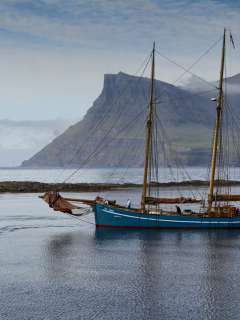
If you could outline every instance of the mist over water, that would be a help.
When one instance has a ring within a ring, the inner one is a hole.
[[[240,272],[240,230],[138,230],[95,227],[93,212],[79,220],[62,213],[55,212],[42,200],[38,198],[38,194],[21,194],[1,193],[0,198],[0,271],[1,297],[0,320],[39,319],[67,320],[80,319],[151,319],[238,319],[240,293],[238,283]],[[51,182],[62,169],[1,169],[1,180],[29,180]],[[134,207],[140,204],[141,188],[117,191],[97,193],[62,193],[63,196],[93,199],[99,194],[115,200],[120,204],[126,205],[126,198],[130,198]],[[109,175],[110,169],[96,169],[89,172],[88,182],[102,182]],[[131,169],[125,181],[141,183],[140,169]],[[196,168],[194,179],[202,179],[206,172],[206,168]],[[69,174],[73,169],[67,169]]]

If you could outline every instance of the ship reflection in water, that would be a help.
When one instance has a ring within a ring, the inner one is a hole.
[[[35,319],[142,319],[239,319],[238,303],[240,296],[238,285],[240,274],[240,231],[236,230],[147,230],[103,228],[96,229],[94,225],[75,220],[63,214],[56,213],[47,207],[42,200],[36,208],[36,195],[22,195],[1,194],[2,208],[0,215],[1,247],[1,301],[5,301],[0,310],[0,319]],[[85,218],[94,221],[94,215]]]
[[[48,251],[47,256],[50,262],[55,265],[50,272],[46,269],[46,275],[50,283],[57,280],[61,284],[61,290],[68,290],[76,313],[79,312],[89,320],[97,315],[101,318],[105,315],[108,319],[160,319],[172,319],[185,319],[189,318],[206,319],[210,315],[215,319],[237,319],[236,303],[240,296],[237,284],[240,273],[239,268],[239,232],[232,230],[195,231],[179,230],[128,230],[105,228],[101,228],[87,232],[84,230],[67,234],[57,235],[50,240],[47,247]],[[77,312],[76,306],[80,307]],[[75,311],[69,309],[70,313]]]

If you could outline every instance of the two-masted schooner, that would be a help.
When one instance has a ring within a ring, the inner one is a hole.
[[[112,201],[99,197],[94,200],[90,200],[63,198],[59,195],[58,190],[53,193],[46,194],[44,198],[54,210],[70,213],[74,209],[79,208],[68,202],[72,200],[90,204],[94,210],[96,227],[111,227],[134,228],[233,228],[240,228],[240,217],[233,202],[240,201],[240,194],[232,194],[228,192],[219,194],[217,190],[214,194],[214,187],[216,164],[221,162],[223,158],[222,154],[218,155],[221,148],[224,148],[221,136],[223,129],[222,123],[223,89],[223,81],[225,50],[225,37],[226,29],[224,29],[219,87],[216,110],[216,119],[212,151],[210,177],[210,186],[207,201],[193,197],[183,197],[185,196],[174,197],[152,196],[149,190],[153,190],[151,179],[148,179],[149,167],[152,157],[151,149],[153,144],[152,142],[154,129],[153,128],[154,117],[158,117],[154,105],[156,108],[156,102],[153,97],[154,84],[155,44],[154,44],[151,56],[152,60],[151,76],[150,93],[147,119],[145,158],[142,195],[141,198],[141,209],[136,209],[132,208],[129,210],[125,207],[116,204],[116,201]],[[167,205],[171,205],[171,209],[176,204],[199,204],[201,208],[198,213],[188,210],[180,215],[178,215],[176,210],[167,210],[160,207],[163,205],[165,209]],[[162,141],[164,151],[166,141]],[[172,148],[173,153],[176,153],[176,149]],[[168,164],[171,170],[171,163]]]

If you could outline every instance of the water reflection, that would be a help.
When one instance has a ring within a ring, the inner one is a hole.
[[[237,315],[234,304],[240,296],[236,286],[239,275],[239,231],[235,230],[137,230],[106,228],[89,229],[53,235],[47,243],[48,261],[47,276],[49,280],[58,280],[75,290],[83,290],[87,296],[94,295],[96,300],[92,299],[91,304],[101,309],[102,298],[107,303],[109,310],[113,311],[111,304],[118,299],[118,307],[122,306],[120,313],[123,319],[129,314],[137,315],[138,319],[157,319],[161,313],[161,319],[182,319],[191,318],[206,319],[210,314],[213,319],[222,319],[233,318]]]
[[[61,261],[62,260],[66,258],[70,253],[71,249],[71,246],[73,242],[73,236],[69,233],[67,234],[57,235],[55,236],[49,241],[48,246],[49,256]]]
[[[239,271],[235,268],[239,263],[239,255],[238,251],[239,243],[239,231],[230,229],[228,230],[215,230],[210,231],[206,234],[205,245],[205,251],[203,257],[203,265],[204,271],[202,275],[203,291],[204,293],[202,297],[204,309],[206,313],[209,312],[214,315],[215,314],[221,315],[222,319],[227,319],[229,312],[234,306],[233,300],[236,301],[237,289],[236,283],[238,277],[237,275]]]

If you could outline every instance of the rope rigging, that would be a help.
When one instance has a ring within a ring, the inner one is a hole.
[[[185,70],[185,72],[172,83],[157,97],[155,98],[154,102],[162,95],[171,87],[181,78],[195,65],[213,48],[223,37],[223,35],[219,40],[214,43],[202,56],[187,69],[184,68],[174,62],[168,58],[157,51],[155,49],[155,53],[156,52],[167,59],[173,63],[177,65],[181,68]],[[206,82],[206,81],[201,78],[190,72],[190,73],[198,78],[203,81]],[[218,88],[214,86],[214,85],[207,82],[210,85],[218,89]]]
[[[151,52],[144,61],[138,70],[114,102],[94,129],[74,155],[68,163],[60,174],[55,181],[55,182],[59,179],[62,174],[81,150],[84,146],[86,144],[96,131],[97,129],[106,117],[107,115],[113,107],[123,94],[127,88],[133,80],[138,72],[142,68],[146,61],[147,61],[146,65],[143,71],[141,76],[138,81],[132,93],[124,107],[122,111],[117,119],[113,124],[107,133],[99,144],[95,149],[84,162],[83,164],[79,166],[77,170],[74,172],[66,179],[62,182],[64,183],[68,180],[79,170],[91,159],[95,152],[99,147],[108,135],[120,117],[122,113],[125,109],[141,79],[151,58],[152,54],[152,52]],[[188,69],[187,70],[171,60],[159,52],[155,50],[155,52],[156,52],[176,65],[185,70],[185,73],[181,76],[157,97],[154,101],[155,101],[165,92],[177,81],[187,72],[188,72],[195,76],[201,80],[206,82],[206,81],[194,74],[189,71],[197,62],[201,60],[203,56],[213,48],[222,38],[222,37],[206,52]],[[159,102],[161,103],[166,102],[168,101],[162,101],[164,102]],[[181,97],[180,100],[181,99],[185,97]],[[213,85],[207,82],[208,84]],[[217,88],[214,85],[215,89]],[[179,99],[174,99],[174,100],[178,100]],[[197,95],[199,94],[195,94],[193,95]]]
[[[108,179],[107,179],[106,183],[108,183],[109,179],[110,180],[114,173],[117,169],[125,156],[128,152],[130,148],[133,144],[137,138],[139,134],[142,130],[144,127],[145,126],[141,126],[135,137],[134,137],[132,141],[129,145],[125,152],[124,152],[122,157],[113,171]],[[147,120],[147,117],[144,122],[145,124]]]
[[[227,93],[223,92],[222,104],[222,108],[220,116],[219,139],[217,149],[217,163],[215,175],[219,181],[225,181],[224,186],[220,185],[215,187],[216,191],[216,194],[231,194],[232,188],[230,180],[236,180],[235,176],[236,172],[235,168],[238,167],[239,172],[240,154],[240,128],[237,122],[239,118],[235,111],[230,104],[227,97]],[[206,180],[209,180],[210,174],[211,158],[209,162]],[[204,194],[207,195],[207,190],[205,190]],[[213,143],[212,146],[213,149]]]
[[[190,97],[199,95],[210,92],[217,90],[219,89],[217,88],[210,90],[198,93],[197,93],[190,95],[186,96],[173,99],[161,101],[159,102],[155,102],[155,104],[161,104],[167,102],[169,102],[182,99]]]
[[[139,115],[141,115],[141,116],[133,126],[133,127],[130,128],[124,136],[120,139],[118,141],[114,146],[95,163],[91,166],[88,169],[78,176],[70,181],[71,182],[72,182],[81,176],[94,166],[97,164],[104,158],[120,143],[128,134],[138,123],[141,119],[142,115],[143,115],[145,110],[142,110],[140,114],[125,127],[117,136],[119,136],[128,126],[134,122]],[[105,146],[94,155],[95,157],[98,154],[108,145],[115,139],[117,138],[115,137],[109,141]]]
[[[112,125],[104,137],[98,145],[94,150],[88,157],[84,162],[84,163],[77,168],[77,170],[72,173],[69,178],[65,179],[64,183],[68,180],[80,169],[85,165],[94,154],[95,152],[106,138],[108,136],[112,129],[115,125],[121,116],[123,112],[126,108],[137,87],[142,78],[145,71],[151,58],[151,54],[142,73],[138,80],[136,85],[135,86],[133,91],[129,97],[121,112],[120,113],[117,118]]]
[[[159,178],[166,181],[164,166],[164,177],[159,177],[159,168],[162,164],[166,164],[171,176],[171,181],[175,182],[192,180],[184,165],[182,160],[177,151],[177,149],[171,142],[163,126],[158,114],[161,110],[157,110],[157,106],[165,103],[187,98],[218,90],[219,88],[189,71],[195,65],[224,37],[222,37],[193,64],[187,69],[182,67],[156,50],[153,50],[173,63],[184,70],[185,72],[157,96],[155,85],[154,92],[152,119],[152,128],[150,132],[149,158],[148,159],[148,194],[150,197],[150,191],[154,191],[159,198],[159,188],[155,188],[155,183],[158,184]],[[236,113],[232,107],[227,97],[227,80],[226,82],[226,92],[222,98],[222,110],[220,115],[219,138],[217,148],[217,164],[215,174],[219,180],[224,180],[229,181],[225,187],[220,186],[217,190],[217,193],[224,191],[229,192],[231,176],[230,164],[235,164],[237,159],[239,165],[240,160],[240,143],[239,145],[240,131],[237,122],[238,116],[233,117]],[[119,145],[127,136],[142,120],[144,114],[149,106],[147,106],[115,136],[108,141],[106,139],[122,115],[140,82],[151,58],[153,53],[152,51],[145,60],[137,72],[142,68],[145,63],[142,73],[127,100],[116,119],[108,129],[105,135],[94,149],[83,162],[63,183],[67,181],[73,182],[97,164]],[[156,101],[186,73],[191,74],[214,88],[206,91],[168,100]],[[134,137],[132,137],[125,151],[122,151],[117,163],[106,182],[110,181],[114,174],[137,139],[140,140],[134,151],[133,155],[127,168],[120,180],[121,181],[126,174],[137,154],[143,138],[139,139],[138,137],[141,133],[144,134],[143,126],[141,126]],[[136,75],[136,73],[121,93],[114,102],[77,152],[70,161],[67,166],[71,163],[73,159],[92,136],[110,111],[126,90]],[[204,192],[203,196],[196,186],[189,185],[190,193],[194,199],[196,191],[202,200],[206,197]],[[77,172],[92,161],[92,158],[100,155],[99,159],[83,172],[76,177]],[[209,179],[211,160],[209,160],[209,167],[207,173]],[[176,188],[178,193],[182,196],[181,191],[177,184]],[[101,157],[101,153],[108,148],[111,148],[102,155]],[[118,140],[118,136],[124,132],[124,135]],[[147,123],[148,117],[146,117],[143,123]],[[230,133],[233,139],[228,139]],[[123,131],[130,127],[126,133]],[[102,145],[104,141],[106,142],[104,146]],[[110,143],[114,143],[113,147]],[[61,176],[62,172],[57,179]]]
[[[56,179],[55,182],[57,181],[66,169],[77,155],[88,141],[93,135],[96,131],[97,129],[112,109],[116,103],[120,98],[126,90],[143,66],[147,60],[149,61],[151,57],[152,53],[152,51],[151,51],[140,67],[135,74],[130,80],[123,90],[107,111],[91,133],[83,144],[77,151],[67,164],[63,170],[60,174]]]
[[[174,158],[174,160],[176,165],[180,172],[181,176],[182,176],[184,181],[190,180],[188,181],[192,180],[188,172],[183,164],[181,159],[178,154],[175,147],[172,144],[165,130],[157,113],[156,114],[157,124],[159,125],[159,129],[160,129],[159,133],[161,133],[164,138],[164,141],[159,135],[159,141],[163,141],[162,142],[161,146],[164,153],[164,156],[167,162],[172,177],[175,182],[178,180],[175,176],[172,169],[173,164],[172,162]],[[195,185],[194,188],[197,192],[202,199],[202,196],[196,187]],[[189,187],[191,192],[194,198],[194,194],[190,185]],[[168,152],[166,152],[166,147],[168,148]],[[180,192],[179,188],[178,191]],[[171,157],[171,162],[170,160]]]
[[[145,130],[144,129],[141,137],[139,140],[139,143],[133,156],[127,168],[123,174],[122,176],[117,183],[120,184],[121,182],[124,178],[132,164],[132,163],[136,156],[139,150],[141,144],[144,140],[143,138],[144,134],[146,134]],[[105,199],[110,195],[111,191],[105,196]],[[98,196],[100,194],[99,192]]]

